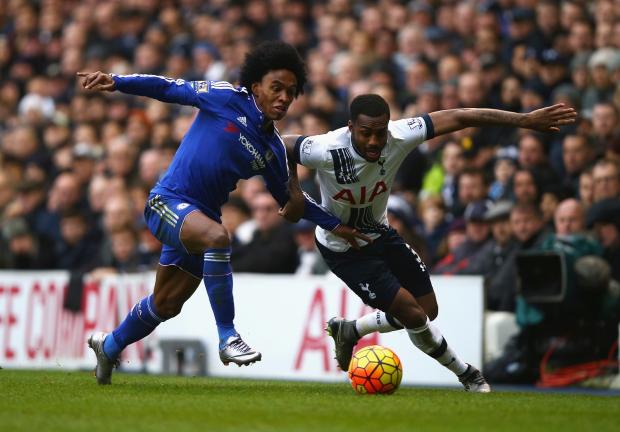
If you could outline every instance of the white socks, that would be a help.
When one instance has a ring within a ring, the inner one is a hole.
[[[406,330],[411,340],[415,346],[428,355],[434,358],[441,364],[457,375],[463,374],[467,369],[467,364],[460,360],[449,346],[438,328],[432,324],[427,316],[427,322],[421,327]],[[384,333],[402,329],[402,324],[395,318],[381,311],[377,311],[364,315],[355,321],[356,329],[360,337],[377,331]]]
[[[427,317],[426,324],[420,327],[412,329],[407,329],[410,338],[414,345],[427,354],[435,359],[441,364],[450,370],[458,376],[464,373],[468,367],[467,363],[462,362],[448,345],[438,328],[433,325]]]
[[[395,318],[385,314],[384,312],[378,310],[375,312],[371,312],[356,320],[356,328],[359,335],[361,337],[379,330],[380,333],[386,333],[404,328]]]

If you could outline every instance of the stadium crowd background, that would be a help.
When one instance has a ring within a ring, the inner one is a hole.
[[[620,280],[620,113],[620,2],[616,0],[381,1],[187,0],[80,0],[0,1],[0,269],[64,269],[98,275],[152,269],[157,262],[160,246],[144,225],[142,214],[148,191],[166,168],[195,114],[194,109],[121,94],[85,93],[76,78],[76,72],[100,70],[118,74],[143,73],[192,80],[237,80],[244,54],[259,41],[279,38],[295,46],[307,62],[310,83],[279,126],[280,132],[313,135],[346,125],[348,102],[359,93],[379,93],[389,102],[392,120],[458,107],[488,107],[525,112],[560,101],[576,108],[580,114],[577,124],[551,136],[504,128],[469,129],[431,140],[408,156],[399,174],[389,206],[390,223],[420,252],[435,274],[484,274],[489,310],[515,310],[516,252],[539,247],[549,235],[584,234],[611,265],[613,277]],[[306,221],[290,226],[277,215],[277,205],[258,178],[242,182],[223,209],[223,221],[234,237],[232,262],[235,271],[309,274],[327,271],[314,248],[313,226]],[[319,199],[312,172],[299,168],[303,188]]]

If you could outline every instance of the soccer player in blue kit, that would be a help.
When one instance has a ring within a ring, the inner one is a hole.
[[[238,180],[260,175],[264,178],[267,188],[282,208],[281,215],[294,222],[303,216],[355,246],[357,238],[369,240],[366,236],[343,224],[336,218],[323,210],[303,194],[296,179],[295,165],[288,162],[284,145],[273,122],[283,118],[292,102],[303,90],[306,79],[305,67],[295,48],[282,42],[265,42],[247,54],[241,70],[240,87],[224,82],[203,81],[189,82],[150,75],[139,74],[120,76],[100,72],[78,73],[86,90],[119,92],[150,97],[163,101],[198,107],[199,111],[168,169],[151,191],[145,210],[145,219],[151,231],[163,244],[153,293],[137,303],[119,326],[112,333],[96,332],[87,340],[97,357],[96,377],[99,384],[110,384],[113,368],[117,366],[120,353],[126,346],[147,336],[161,323],[179,314],[184,303],[204,280],[218,330],[220,359],[225,364],[247,365],[260,360],[262,354],[246,344],[235,329],[229,234],[222,225],[220,208],[228,199],[229,192],[235,189]]]

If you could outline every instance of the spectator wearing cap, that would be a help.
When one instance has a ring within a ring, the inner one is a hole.
[[[600,48],[589,57],[588,66],[590,74],[590,84],[583,95],[581,102],[582,109],[586,112],[591,112],[597,103],[611,102],[613,97],[615,87],[617,83],[616,78],[616,73],[620,68],[620,50],[611,48]]]
[[[604,249],[603,256],[610,265],[612,270],[611,275],[613,279],[620,280],[620,200],[612,198],[607,198],[592,205],[588,211],[586,220],[588,228],[594,228],[594,232]]]
[[[89,183],[94,175],[97,164],[103,154],[103,150],[99,147],[82,142],[76,144],[73,148],[73,155],[71,168],[81,186],[84,187]]]
[[[509,18],[508,27],[509,42],[505,46],[503,56],[505,60],[513,59],[513,50],[516,46],[521,45],[528,47],[533,48],[538,52],[543,49],[544,40],[536,27],[534,10],[520,7],[516,7],[507,13]]]
[[[316,224],[305,219],[302,219],[293,226],[294,240],[298,247],[297,251],[299,264],[295,271],[295,275],[314,275],[327,273],[328,268],[316,246],[315,239],[315,232]]]
[[[542,95],[547,105],[551,102],[551,94],[554,87],[571,82],[568,72],[568,58],[564,56],[554,49],[545,49],[540,53],[539,60],[540,67],[539,70],[539,77],[543,91]]]
[[[490,229],[485,217],[489,204],[485,201],[477,201],[467,205],[464,215],[465,219],[465,241],[452,252],[439,261],[433,271],[438,274],[470,274],[471,268],[477,260],[480,252],[482,251],[489,240]]]
[[[425,58],[435,65],[445,56],[451,52],[450,35],[448,31],[438,26],[431,26],[426,28],[425,33],[425,38],[427,43],[424,44],[424,54]]]
[[[510,214],[514,204],[510,201],[500,200],[489,206],[484,218],[490,226],[492,236],[490,241],[486,244],[469,270],[473,274],[481,274],[484,278],[486,309],[494,311],[514,311],[515,305],[515,286],[516,272],[515,261],[518,248],[518,243],[512,235],[510,220]]]
[[[19,217],[5,221],[2,225],[0,244],[3,251],[0,255],[0,268],[8,269],[29,270],[50,269],[55,268],[55,263],[53,251],[53,245],[47,238],[38,236],[29,229],[27,221],[23,218]]]
[[[616,199],[620,199],[620,164],[615,161],[608,159],[601,159],[594,164],[592,171],[593,195],[593,203],[609,198]]]

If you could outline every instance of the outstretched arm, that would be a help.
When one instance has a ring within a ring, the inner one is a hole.
[[[578,115],[574,108],[566,107],[562,103],[532,111],[528,113],[518,113],[494,109],[478,108],[466,108],[437,111],[429,114],[433,124],[436,136],[471,127],[492,125],[511,126],[536,130],[542,132],[558,132],[560,126],[573,123]]]
[[[117,90],[129,94],[150,97],[165,102],[177,103],[182,105],[199,106],[199,101],[197,93],[201,89],[195,89],[192,84],[181,79],[177,80],[153,75],[133,74],[135,75],[113,75],[98,71],[93,73],[82,72],[78,72],[77,75],[83,78],[82,84],[85,89],[95,91],[113,91]],[[207,83],[201,83],[201,85],[207,86]]]

